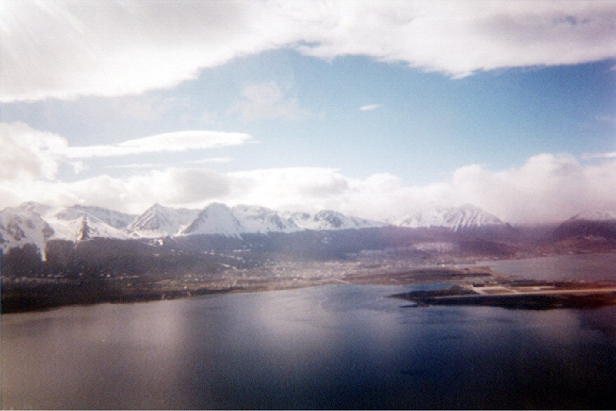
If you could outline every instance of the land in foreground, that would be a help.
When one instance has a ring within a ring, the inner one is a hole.
[[[286,273],[277,275],[275,269],[266,276],[256,272],[222,276],[215,278],[191,276],[181,278],[152,281],[130,277],[102,279],[63,280],[25,279],[18,281],[4,281],[2,291],[2,313],[43,310],[68,305],[81,304],[142,302],[156,300],[181,298],[214,293],[249,292],[288,289],[340,283],[398,285],[431,282],[446,282],[465,283],[490,282],[500,277],[487,267],[460,268],[428,267],[386,272],[380,271],[376,268],[341,262],[324,262],[326,263],[298,264],[289,263],[277,269]]]
[[[610,281],[562,281],[506,280],[506,281],[488,284],[480,283],[468,285],[457,285],[450,288],[439,290],[415,291],[393,295],[393,297],[413,302],[409,307],[418,307],[434,305],[464,305],[495,306],[513,309],[531,309],[535,310],[565,308],[597,308],[610,305],[616,305],[616,282]]]

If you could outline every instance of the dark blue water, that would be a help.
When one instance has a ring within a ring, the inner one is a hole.
[[[404,303],[385,296],[412,288],[342,285],[273,292],[210,296],[202,298],[136,304],[71,307],[45,312],[2,316],[2,408],[18,408],[392,408],[614,408],[616,401],[616,308],[588,310],[513,311],[494,307],[448,307],[402,308]]]

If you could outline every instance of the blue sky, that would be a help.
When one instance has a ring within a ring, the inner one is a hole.
[[[0,28],[3,53],[0,75],[0,208],[32,199],[58,205],[89,204],[138,213],[156,201],[169,206],[199,208],[213,202],[257,204],[275,208],[333,209],[363,217],[395,221],[426,207],[474,204],[510,222],[533,222],[563,219],[585,209],[616,209],[616,4],[612,2],[322,2],[33,2],[8,0],[0,9]]]

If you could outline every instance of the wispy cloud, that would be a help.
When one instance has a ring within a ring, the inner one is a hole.
[[[154,121],[175,107],[190,108],[187,99],[166,98],[154,97],[140,97],[128,96],[114,101],[117,111],[123,116],[138,120]]]
[[[54,179],[62,163],[73,166],[76,175],[88,168],[81,160],[91,158],[110,157],[161,152],[178,152],[240,145],[253,140],[249,134],[198,130],[165,133],[126,141],[112,145],[102,145],[82,147],[71,147],[65,138],[53,133],[36,130],[23,123],[0,123],[0,181],[11,180]],[[231,161],[226,157],[192,160],[184,163],[197,165],[211,163],[221,163]],[[123,166],[127,168],[149,168],[149,164],[145,164]]]
[[[616,152],[609,152],[605,153],[589,153],[583,154],[582,158],[585,159],[605,159],[616,158]]]
[[[179,152],[198,149],[209,149],[219,147],[241,145],[253,138],[249,134],[211,131],[192,130],[166,133],[127,141],[112,145],[105,145],[78,147],[66,147],[60,152],[69,158],[77,158],[108,157],[159,152]]]
[[[221,65],[236,57],[249,55],[272,49],[290,47],[304,54],[327,59],[345,55],[363,55],[387,62],[403,62],[413,67],[459,77],[478,71],[498,68],[574,64],[616,58],[616,4],[612,1],[520,1],[376,2],[364,1],[315,3],[311,1],[270,2],[235,1],[147,2],[128,0],[121,2],[44,2],[29,0],[3,0],[0,24],[6,34],[0,37],[3,54],[0,101],[37,100],[51,97],[67,99],[83,95],[113,96],[138,94],[148,90],[173,87],[183,81],[197,77],[200,69]],[[146,108],[134,107],[137,115],[150,115]]]
[[[239,113],[244,121],[249,121],[261,119],[272,119],[295,120],[304,118],[311,113],[307,110],[300,108],[297,99],[286,97],[280,89],[274,82],[268,83],[261,83],[248,86],[242,91],[243,99],[231,107],[228,112],[230,114],[235,112]]]
[[[179,162],[180,163],[137,163],[118,165],[108,165],[104,168],[111,169],[143,169],[166,168],[174,166],[194,165],[215,164],[229,163],[233,159],[229,157],[218,157],[216,158],[209,158],[200,160]]]
[[[380,105],[382,104],[374,104],[370,105],[365,105],[360,107],[359,110],[362,111],[371,111],[376,109],[382,106]]]

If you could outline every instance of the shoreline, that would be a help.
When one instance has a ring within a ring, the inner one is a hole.
[[[14,314],[38,311],[44,311],[74,305],[89,305],[105,303],[121,304],[188,298],[201,295],[235,293],[257,292],[303,288],[324,285],[349,284],[364,285],[401,285],[443,282],[493,281],[501,276],[486,267],[463,268],[445,267],[424,267],[413,269],[381,273],[369,272],[357,273],[325,278],[299,278],[295,277],[281,278],[240,278],[230,282],[206,281],[186,287],[182,286],[163,285],[159,283],[125,284],[118,282],[112,285],[108,283],[95,280],[88,281],[56,283],[25,283],[3,284],[0,310],[1,314]]]
[[[78,282],[32,283],[7,283],[2,286],[1,314],[15,314],[51,310],[74,305],[84,306],[104,303],[125,304],[188,298],[203,295],[272,291],[341,284],[398,286],[431,283],[452,283],[452,287],[435,291],[418,291],[388,296],[412,302],[412,307],[440,305],[491,306],[516,309],[594,308],[616,304],[616,281],[560,281],[512,280],[510,276],[497,273],[487,266],[459,267],[427,266],[390,272],[368,271],[323,278],[319,277],[300,278],[294,277],[272,278],[257,277],[237,278],[231,282],[218,280],[204,281],[188,286],[159,282],[128,283],[85,280]]]
[[[487,287],[481,285],[466,287],[454,286],[448,289],[433,291],[416,291],[391,295],[390,297],[409,301],[414,304],[406,307],[425,307],[438,305],[455,306],[483,306],[500,307],[509,309],[547,310],[552,309],[593,309],[616,304],[616,281],[550,281],[520,280],[518,281],[508,281]]]

